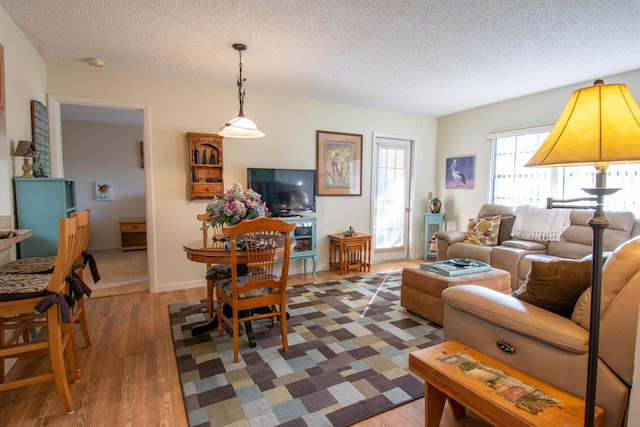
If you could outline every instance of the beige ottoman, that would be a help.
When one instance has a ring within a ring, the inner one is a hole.
[[[451,277],[424,270],[419,267],[408,267],[403,269],[401,288],[401,306],[416,314],[440,325],[443,325],[443,303],[441,299],[441,292],[446,288],[453,286],[465,284],[475,284],[507,294],[512,293],[510,273],[500,269],[493,268],[489,271]]]

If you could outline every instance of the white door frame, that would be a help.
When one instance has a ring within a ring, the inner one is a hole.
[[[372,225],[372,234],[375,230],[373,228],[375,224],[375,205],[376,183],[377,175],[376,171],[377,157],[377,149],[376,142],[378,138],[394,139],[408,142],[409,146],[409,160],[408,162],[410,170],[409,179],[409,199],[407,205],[409,210],[407,220],[407,259],[414,259],[416,248],[413,242],[415,233],[413,225],[414,221],[414,211],[413,207],[415,198],[416,187],[415,178],[416,175],[414,154],[415,150],[414,146],[416,137],[408,135],[378,132],[374,131],[372,139],[371,190],[371,195],[370,222]],[[375,250],[375,235],[372,238],[372,262],[377,262]]]
[[[143,120],[143,154],[145,159],[151,159],[152,152],[150,118],[150,104],[123,101],[107,100],[103,99],[53,94],[47,94],[47,100],[48,112],[49,116],[51,173],[52,177],[64,177],[62,150],[61,104],[66,104],[123,109],[141,111]],[[145,164],[145,184],[147,247],[147,252],[149,276],[149,290],[152,294],[157,290],[154,234],[153,197],[153,164],[148,160]]]

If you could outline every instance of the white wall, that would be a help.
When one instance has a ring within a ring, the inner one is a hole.
[[[36,51],[6,13],[4,9],[0,7],[0,42],[4,49],[5,97],[5,113],[0,115],[0,215],[13,215],[14,210],[13,197],[13,183],[12,178],[16,175],[22,175],[22,158],[13,158],[13,153],[19,140],[32,140],[31,123],[30,100],[36,100],[45,103],[45,64]],[[15,258],[15,251],[11,249],[0,251],[0,264]],[[9,223],[15,225],[14,218]]]
[[[145,218],[145,191],[144,170],[140,165],[140,143],[142,139],[142,126],[121,125],[69,120],[62,120],[62,146],[64,154],[64,177],[75,180],[77,210],[91,209],[91,234],[89,244],[91,250],[120,248],[120,238],[118,219],[123,218]],[[108,181],[113,183],[113,201],[96,201],[95,192],[95,181]]]
[[[153,290],[159,291],[203,284],[203,267],[187,260],[181,244],[201,237],[195,216],[204,211],[207,201],[187,201],[188,155],[186,132],[216,133],[221,125],[237,112],[237,95],[235,87],[223,88],[206,84],[115,72],[81,66],[51,65],[47,66],[47,90],[51,94],[135,102],[149,105],[150,120],[149,158],[145,159],[148,206],[152,208],[153,258],[150,264],[156,279],[151,285]],[[412,244],[417,250],[416,256],[422,256],[424,225],[423,214],[426,210],[428,191],[433,191],[435,182],[432,171],[435,164],[436,119],[408,114],[248,92],[244,112],[260,125],[267,136],[256,140],[224,139],[224,177],[227,188],[234,180],[246,185],[246,167],[316,168],[316,129],[363,134],[363,192],[361,197],[319,197],[317,201],[319,270],[328,268],[328,234],[344,231],[350,225],[363,232],[371,231],[370,204],[372,133],[377,132],[407,135],[415,138],[416,183],[416,197],[412,222]],[[292,274],[301,270],[301,262],[292,264]]]
[[[3,224],[8,222],[11,226],[15,226],[13,195],[13,183],[12,178],[17,175],[22,175],[22,158],[14,158],[13,153],[19,140],[31,140],[31,124],[30,101],[35,99],[45,103],[45,66],[43,61],[32,46],[6,13],[4,9],[0,6],[0,43],[4,47],[5,109],[4,114],[0,114],[0,214],[3,218]],[[0,250],[0,265],[15,259],[15,249]],[[5,366],[5,372],[9,370],[14,363],[11,358]],[[6,216],[11,216],[10,221],[5,220]]]

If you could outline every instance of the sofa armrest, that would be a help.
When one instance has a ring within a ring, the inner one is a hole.
[[[460,285],[445,289],[442,293],[442,299],[446,305],[469,314],[492,324],[569,352],[582,354],[588,352],[589,332],[569,319],[563,317],[518,299],[481,286],[471,285]],[[445,331],[447,321],[445,316]]]
[[[436,239],[446,241],[447,244],[450,245],[457,242],[463,242],[467,233],[460,231],[437,231],[435,234]]]
[[[504,246],[498,246],[493,249],[491,261],[492,267],[501,269],[509,272],[511,276],[511,284],[512,290],[516,290],[522,282],[520,278],[519,272],[522,261],[527,255],[534,254],[545,254],[545,249],[528,249],[512,246],[502,245]],[[529,247],[538,247],[533,245]],[[518,241],[510,241],[514,243]]]
[[[463,242],[466,235],[466,232],[456,231],[439,231],[435,233],[436,240],[436,258],[439,262],[448,258],[448,250],[450,245]]]

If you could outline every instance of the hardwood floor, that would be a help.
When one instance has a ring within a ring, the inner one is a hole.
[[[140,293],[87,299],[86,308],[93,347],[86,348],[79,334],[81,381],[70,386],[76,412],[70,415],[64,414],[53,381],[0,393],[0,426],[167,426],[176,427],[187,426],[186,418],[174,355],[167,306],[173,303],[203,299],[206,292],[204,287],[156,294]],[[424,422],[424,400],[420,399],[360,423],[359,426],[422,426]],[[39,357],[17,363],[8,375],[19,377],[22,372],[49,372],[48,363]],[[381,272],[401,269],[406,266],[420,265],[420,260],[373,265],[372,272]],[[290,285],[297,285],[313,281],[311,274],[290,276]],[[345,277],[333,272],[318,272],[316,282]],[[477,425],[473,424],[453,422],[450,417],[441,424],[447,427]]]

